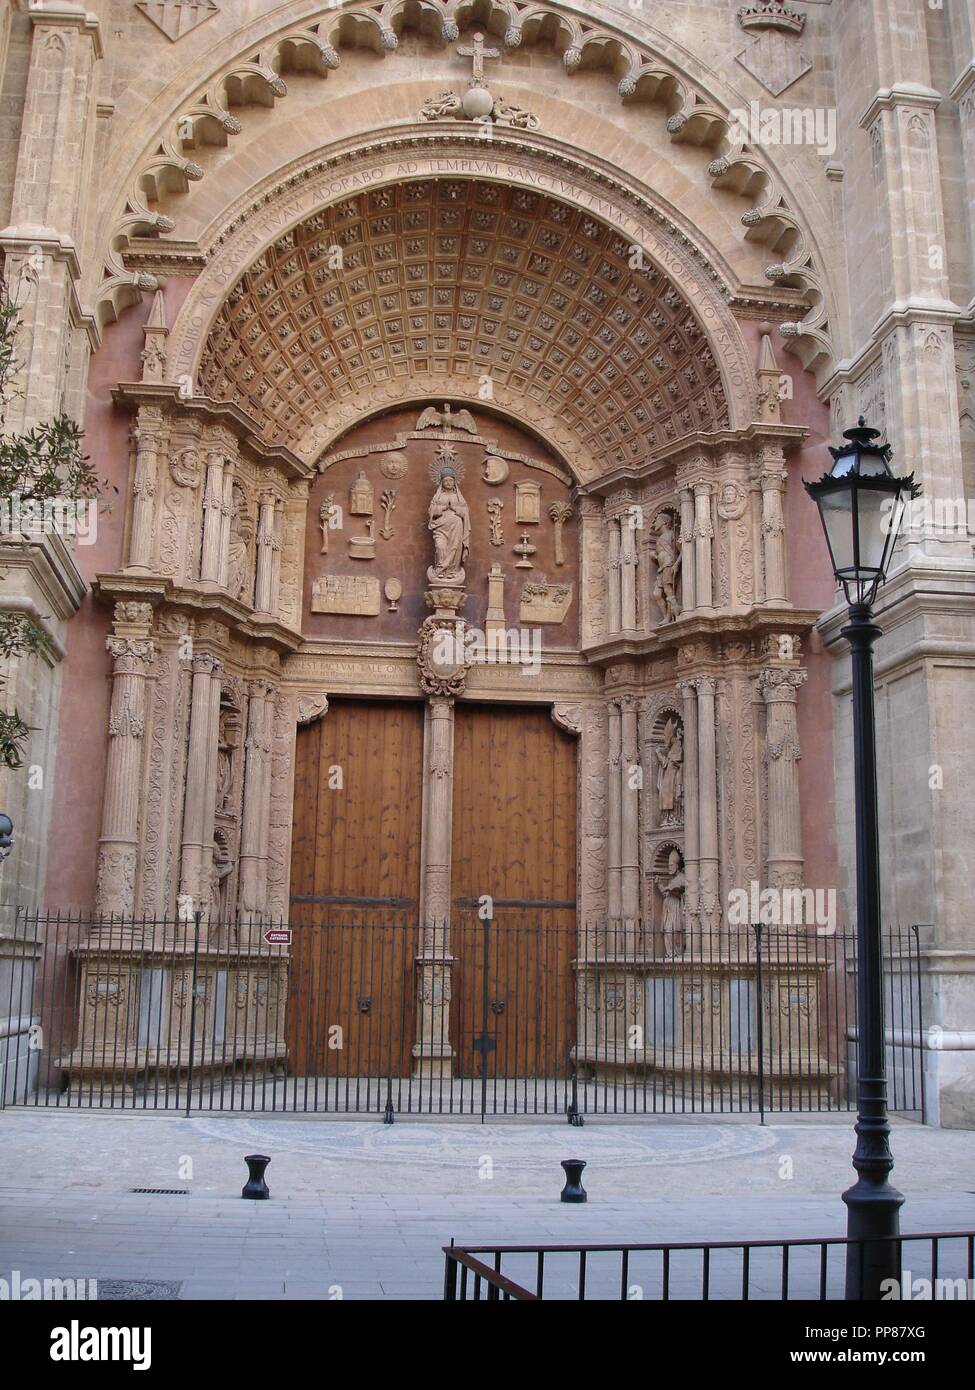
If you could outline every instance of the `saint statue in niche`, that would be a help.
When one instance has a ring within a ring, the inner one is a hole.
[[[428,577],[431,582],[462,584],[465,579],[464,564],[469,553],[470,535],[470,518],[468,506],[459,488],[456,469],[448,464],[439,470],[439,485],[430,502],[428,526],[433,535],[435,553],[434,564],[428,571]]]
[[[683,766],[683,736],[678,722],[670,718],[665,725],[663,747],[653,749],[658,764],[656,784],[660,824],[673,824],[682,822]]]
[[[653,536],[649,545],[649,551],[657,571],[657,575],[652,594],[664,608],[664,622],[675,621],[679,615],[679,606],[677,594],[677,578],[681,562],[673,520],[669,513],[665,511],[658,514],[653,524]]]
[[[673,848],[668,859],[668,878],[658,886],[663,898],[661,925],[665,953],[674,956],[682,952],[684,948],[683,907],[686,884],[682,858],[678,850]]]

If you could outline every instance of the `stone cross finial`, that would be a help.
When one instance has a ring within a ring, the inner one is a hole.
[[[479,32],[475,32],[471,46],[463,46],[458,48],[457,52],[462,56],[471,56],[473,60],[473,75],[470,85],[482,85],[484,77],[483,59],[501,58],[501,52],[494,48],[485,48],[483,35]]]

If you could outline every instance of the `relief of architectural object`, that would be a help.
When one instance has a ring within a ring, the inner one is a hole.
[[[469,552],[470,540],[470,518],[468,505],[459,489],[459,481],[462,471],[451,450],[441,449],[430,472],[438,484],[428,508],[428,528],[433,536],[435,557],[433,564],[426,573],[431,584],[446,585],[463,585],[465,578],[464,566]]]
[[[388,540],[392,538],[394,533],[391,523],[391,517],[397,501],[397,492],[393,489],[385,489],[381,495],[380,502],[383,515],[383,525],[380,529],[379,533],[382,538]]]
[[[481,475],[484,482],[490,485],[499,485],[507,480],[510,470],[507,460],[496,456],[488,455],[483,462]]]
[[[548,513],[554,527],[554,554],[555,564],[562,566],[565,562],[563,535],[563,527],[572,517],[572,506],[565,502],[555,502],[549,505]]]
[[[372,516],[374,511],[374,499],[373,486],[364,473],[360,471],[350,488],[349,497],[349,511],[351,515]]]
[[[383,456],[379,465],[381,474],[388,479],[395,480],[402,478],[408,472],[408,459],[405,453],[394,451]]]
[[[485,632],[503,631],[506,626],[504,607],[504,584],[505,578],[501,565],[495,562],[490,571],[488,577],[488,602],[485,623]]]
[[[525,624],[558,624],[564,621],[572,601],[573,586],[569,584],[549,585],[542,575],[538,581],[527,583],[522,592],[520,608],[520,621]]]
[[[325,575],[314,581],[312,592],[311,607],[313,612],[337,615],[360,616],[378,616],[380,609],[380,584],[378,578],[367,576]]]
[[[665,825],[681,824],[683,820],[683,732],[677,719],[669,719],[665,726],[662,746],[653,749],[657,763],[656,788],[657,798],[658,824]]]
[[[366,521],[367,535],[350,537],[348,542],[350,558],[358,560],[372,560],[375,556],[374,520],[370,518]]]
[[[673,621],[680,615],[680,605],[678,591],[678,577],[681,566],[681,560],[674,518],[668,511],[661,511],[654,520],[648,551],[656,569],[656,576],[652,591],[653,596],[660,606],[665,623]]]
[[[501,522],[501,514],[504,504],[499,498],[492,498],[486,502],[486,507],[490,520],[490,542],[492,546],[502,546],[504,542],[504,535]]]
[[[444,404],[443,411],[431,406],[425,408],[419,416],[415,427],[416,431],[422,431],[428,428],[442,426],[444,430],[452,429],[465,431],[473,434],[477,434],[477,427],[470,412],[464,409],[454,413],[449,402]]]
[[[519,555],[519,559],[516,563],[516,568],[532,569],[532,563],[529,557],[535,554],[537,547],[531,543],[527,532],[522,534],[520,543],[513,547],[514,552]]]
[[[520,482],[515,485],[516,500],[515,521],[520,524],[540,524],[541,518],[541,489],[539,484],[532,482]]]
[[[383,592],[388,604],[387,611],[393,613],[398,612],[398,605],[403,593],[403,586],[401,581],[394,577],[386,580],[384,587]]]

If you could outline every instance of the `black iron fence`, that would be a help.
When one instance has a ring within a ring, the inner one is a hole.
[[[539,915],[463,916],[449,925],[419,926],[402,913],[350,912],[330,923],[295,917],[291,923],[100,919],[62,914],[20,914],[0,957],[0,1063],[5,1104],[203,1110],[448,1115],[562,1115],[579,1124],[585,1116],[845,1110],[854,1105],[856,940],[848,933],[822,935],[764,927],[686,933],[675,949],[637,922],[577,925]],[[923,1114],[922,1022],[916,929],[884,934],[890,1108]]]
[[[859,1253],[854,1268],[865,1269],[864,1247],[877,1245],[877,1239],[859,1240],[838,1237],[814,1239],[658,1243],[614,1245],[445,1246],[444,1300],[451,1301],[536,1301],[545,1299],[589,1301],[841,1300],[846,1298],[847,1258],[851,1246]],[[901,1235],[896,1239],[899,1279],[880,1295],[892,1302],[902,1300],[965,1301],[975,1299],[975,1232],[963,1231]]]

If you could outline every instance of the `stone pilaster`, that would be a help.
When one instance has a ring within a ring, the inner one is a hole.
[[[684,745],[684,852],[686,887],[685,894],[685,909],[689,924],[697,925],[699,912],[699,888],[700,854],[698,723],[697,686],[693,679],[680,682],[678,689],[683,703]]]
[[[783,605],[787,602],[785,552],[785,526],[783,508],[783,495],[786,479],[783,457],[779,449],[773,447],[760,450],[760,483],[762,491],[762,521],[761,525],[765,575],[765,588],[764,599],[766,603]]]
[[[260,495],[256,541],[255,578],[255,611],[262,613],[271,613],[272,575],[274,556],[275,522],[275,498],[273,493],[265,492]]]
[[[608,858],[607,913],[611,921],[618,921],[622,914],[622,835],[621,812],[622,752],[622,735],[620,701],[610,700],[608,710],[609,726],[608,749]]]
[[[163,412],[156,406],[141,406],[134,435],[136,449],[135,470],[132,492],[133,499],[129,540],[128,569],[147,573],[151,571],[156,522],[156,504],[159,458],[164,446],[163,436],[164,424]]]
[[[805,671],[766,667],[756,678],[766,706],[766,759],[768,841],[766,858],[768,887],[778,889],[802,887],[803,875],[798,763],[801,756],[797,728],[797,694],[807,679]]]
[[[152,612],[149,604],[127,603],[116,605],[116,633],[107,639],[107,647],[113,659],[112,690],[108,733],[109,739],[96,888],[96,912],[102,916],[130,914],[135,910],[136,866],[138,855],[145,719],[146,681],[155,650],[149,634]]]
[[[708,480],[697,480],[693,486],[695,509],[694,540],[695,544],[695,607],[700,608],[711,608],[713,604],[713,569],[712,552],[714,532],[711,510],[712,486]]]
[[[233,491],[235,479],[236,461],[233,457],[226,457],[222,481],[222,495],[220,509],[221,514],[219,568],[219,582],[222,587],[227,587],[229,580],[229,558],[233,511]]]
[[[418,1076],[450,1077],[452,1051],[449,1039],[450,972],[453,958],[449,956],[450,886],[454,745],[454,699],[435,695],[429,700],[424,777],[422,856],[422,910],[423,926],[419,958],[419,1000],[418,1039],[413,1050]],[[485,885],[484,892],[490,893],[490,885]]]
[[[193,657],[189,734],[180,873],[180,894],[190,896],[196,908],[206,909],[209,891],[209,869],[213,851],[214,796],[211,791],[211,764],[215,762],[216,730],[213,726],[213,690],[215,686],[218,705],[222,662],[211,653],[202,652]],[[211,757],[211,742],[214,746]]]
[[[620,626],[623,633],[633,633],[637,626],[637,570],[636,517],[635,510],[628,510],[619,518],[620,534]]]
[[[694,681],[697,691],[698,740],[699,886],[700,923],[704,932],[714,932],[720,924],[721,914],[719,879],[719,860],[715,702],[718,683],[714,677],[700,676]]]
[[[695,569],[695,504],[693,488],[686,486],[680,488],[681,550],[682,612],[688,612],[696,606]]]
[[[97,19],[75,4],[32,6],[28,15],[33,30],[9,226],[0,233],[6,281],[20,307],[18,390],[8,400],[4,424],[8,432],[22,431],[60,413],[69,386],[67,374],[83,379],[89,351],[75,353],[75,342],[85,340],[78,288],[82,271],[78,253],[85,240],[94,139],[96,65],[102,54]]]
[[[248,685],[249,702],[246,741],[240,855],[240,909],[245,921],[250,922],[264,914],[266,910],[267,868],[270,802],[270,770],[272,705],[268,698],[273,689],[272,682],[259,678]]]
[[[620,633],[622,623],[621,564],[621,539],[619,517],[610,517],[607,521],[609,532],[608,555],[608,635],[612,636]]]
[[[224,476],[225,460],[223,452],[212,447],[206,454],[206,475],[203,505],[203,534],[200,573],[201,581],[220,583],[222,557]]]
[[[640,913],[639,851],[639,780],[638,707],[636,697],[627,694],[620,699],[621,770],[620,783],[620,914],[627,923],[635,922]]]

